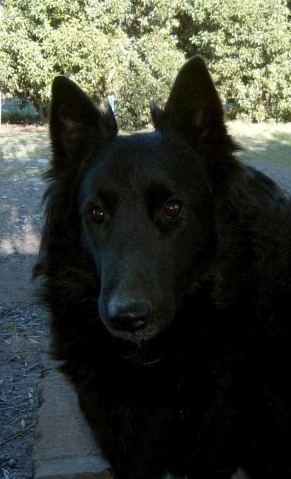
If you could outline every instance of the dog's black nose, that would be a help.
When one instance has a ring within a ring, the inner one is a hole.
[[[109,303],[108,310],[109,319],[113,327],[117,329],[129,332],[134,332],[145,327],[145,326],[151,315],[152,308],[150,302],[143,300],[136,300],[131,299],[127,300],[113,300]]]

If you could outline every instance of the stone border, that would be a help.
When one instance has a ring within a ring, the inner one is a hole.
[[[77,396],[73,389],[63,374],[57,370],[58,363],[49,359],[47,355],[43,358],[44,370],[44,375],[42,382],[34,448],[33,453],[33,467],[34,479],[113,479],[108,464],[97,447],[92,434],[79,408]]]

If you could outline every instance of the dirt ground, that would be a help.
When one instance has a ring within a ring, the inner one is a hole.
[[[41,200],[44,190],[44,184],[40,176],[48,166],[47,159],[41,158],[32,160],[27,158],[17,160],[11,169],[11,163],[3,158],[0,162],[0,479],[32,479],[32,452],[40,383],[43,371],[42,354],[48,347],[49,336],[48,317],[47,313],[38,303],[35,295],[37,287],[31,280],[31,271],[37,256],[42,221]],[[290,193],[291,189],[291,160],[290,168],[282,170],[279,166],[259,166]]]
[[[40,381],[42,373],[42,354],[48,344],[48,335],[47,313],[37,302],[35,293],[37,288],[31,279],[31,271],[37,254],[42,221],[41,208],[41,199],[45,188],[40,176],[48,164],[44,159],[30,160],[26,158],[17,160],[17,166],[2,158],[0,162],[0,479],[32,479],[32,451],[38,402]]]

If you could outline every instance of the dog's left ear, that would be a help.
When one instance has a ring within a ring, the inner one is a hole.
[[[167,129],[180,133],[187,138],[188,141],[199,139],[207,143],[213,143],[224,141],[227,135],[224,123],[224,116],[223,107],[205,63],[201,56],[197,55],[189,60],[182,68],[178,74],[165,107],[164,112],[154,105],[151,106],[152,118],[156,129],[163,131]]]

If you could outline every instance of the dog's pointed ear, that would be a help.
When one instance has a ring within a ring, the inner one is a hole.
[[[197,55],[189,60],[182,68],[178,74],[165,107],[164,111],[153,105],[151,107],[152,118],[156,129],[161,130],[170,129],[183,135],[190,141],[200,139],[205,142],[218,142],[224,140],[226,135],[226,129],[224,123],[224,114],[222,104],[214,85],[205,63],[201,56]]]
[[[106,111],[102,110],[93,103],[89,98],[75,83],[65,76],[59,76],[54,79],[52,87],[52,96],[50,118],[50,131],[53,153],[53,165],[61,167],[63,164],[70,163],[86,156],[92,147],[101,147],[117,134],[117,124],[113,113],[109,105]]]

